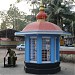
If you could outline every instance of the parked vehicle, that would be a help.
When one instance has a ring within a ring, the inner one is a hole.
[[[18,46],[17,44],[16,49],[20,50],[24,50],[25,48],[25,44],[21,44],[19,45]]]

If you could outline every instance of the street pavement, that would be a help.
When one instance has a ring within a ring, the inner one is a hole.
[[[24,68],[24,51],[19,51],[15,50],[17,55],[17,67],[4,68],[3,63],[3,59],[7,51],[4,49],[0,49],[0,75],[37,75],[35,74],[31,74],[25,73]],[[61,71],[59,73],[53,74],[43,74],[44,75],[75,75],[75,63],[66,63],[68,62],[64,63],[66,62],[61,62],[60,67],[61,65]],[[38,75],[40,75],[39,73]],[[41,74],[41,75],[42,75],[42,74]]]

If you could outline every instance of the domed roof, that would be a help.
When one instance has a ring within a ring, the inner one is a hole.
[[[27,25],[22,31],[23,32],[28,31],[26,32],[31,31],[62,31],[60,27],[50,22],[45,22],[47,21],[43,22],[34,22]]]
[[[23,32],[36,31],[62,31],[60,27],[50,22],[45,21],[46,17],[47,19],[47,14],[45,13],[43,4],[41,2],[40,9],[40,10],[38,14],[36,15],[37,21],[29,24],[21,31]]]
[[[47,19],[47,14],[45,13],[43,4],[41,2],[40,9],[40,10],[36,17],[37,19],[37,21],[35,22],[33,22],[29,24],[20,32],[18,34],[18,32],[14,35],[18,35],[23,36],[27,34],[54,34],[58,35],[63,34],[67,34],[63,31],[62,30],[59,26],[58,26],[50,22],[45,21],[46,17]]]

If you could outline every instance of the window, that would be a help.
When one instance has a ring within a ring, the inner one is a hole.
[[[30,42],[30,60],[32,61],[36,61],[36,37],[31,37]]]
[[[50,61],[50,38],[48,37],[42,37],[42,61]]]

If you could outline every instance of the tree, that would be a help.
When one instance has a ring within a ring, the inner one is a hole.
[[[11,4],[9,10],[7,11],[8,17],[9,21],[8,19],[9,23],[11,23],[11,24],[13,27],[14,30],[16,27],[15,28],[16,24],[15,26],[16,22],[17,21],[15,20],[20,18],[20,13],[18,9],[18,8]]]
[[[62,24],[63,20],[62,21],[63,17],[63,13],[65,13],[65,9],[64,8],[66,7],[61,5],[62,0],[52,0],[52,1],[47,4],[47,6],[45,3],[46,9],[47,14],[48,12],[48,16],[47,20],[56,24],[62,28]],[[48,1],[50,0],[46,0]]]
[[[2,24],[1,22],[1,30],[3,30],[7,29],[6,24],[6,22],[4,20]]]
[[[5,23],[6,29],[8,28],[13,29],[11,28],[18,30],[22,30],[25,26],[27,20],[26,19],[26,13],[25,13],[21,11],[19,11],[19,9],[12,4],[11,4],[9,9],[6,13],[6,15],[0,15],[4,17],[2,19],[3,21],[1,25],[1,30],[4,26]],[[5,28],[4,27],[4,29],[5,29]]]
[[[7,15],[5,11],[0,11],[0,19],[2,20],[1,27],[0,29],[3,30],[3,29],[7,29],[6,18],[7,20],[6,16],[7,18]]]

